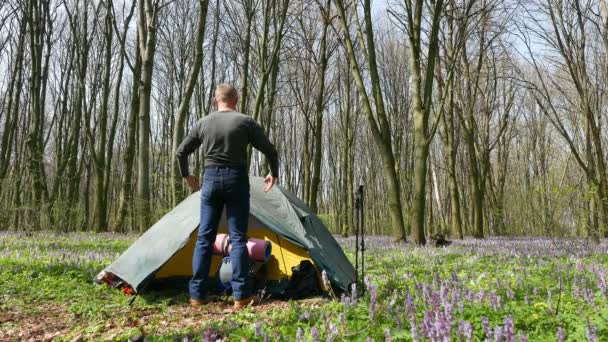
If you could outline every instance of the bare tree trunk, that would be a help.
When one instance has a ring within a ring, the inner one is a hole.
[[[117,80],[115,85],[113,122],[108,141],[107,161],[105,175],[104,188],[106,189],[105,194],[105,201],[107,202],[110,195],[110,184],[113,154],[117,130],[118,118],[120,108],[121,88],[123,76],[124,62],[127,57],[125,50],[126,40],[129,27],[134,11],[136,3],[134,1],[124,22],[124,27],[121,35],[117,33],[117,37],[120,41],[120,59]],[[116,232],[115,225],[119,215],[118,214],[123,206],[122,201],[117,202],[116,215],[113,221],[112,230]],[[132,172],[133,148],[130,156],[125,156],[126,161],[130,159],[129,168],[129,179]],[[129,137],[133,136],[133,142],[136,133],[129,130],[127,134]],[[137,87],[132,87],[133,95],[131,96],[135,97],[137,93]],[[116,24],[116,17],[113,15],[114,24]],[[139,61],[138,52],[136,49],[136,57]],[[131,113],[129,119],[135,116]],[[128,130],[131,123],[129,122]],[[134,75],[134,80],[137,79]],[[124,222],[124,215],[122,219]],[[140,63],[136,63],[138,66]],[[129,66],[131,67],[130,61]]]
[[[28,13],[30,37],[31,68],[30,87],[30,98],[31,104],[30,125],[27,138],[28,164],[29,173],[32,181],[33,218],[32,222],[38,227],[41,223],[41,217],[42,207],[48,196],[48,191],[46,187],[46,177],[43,160],[43,143],[42,139],[44,127],[43,86],[43,55],[46,31],[51,29],[48,21],[49,11],[49,5],[48,1],[38,1],[30,0],[28,3]]]
[[[113,0],[107,0],[105,9],[104,54],[103,84],[101,108],[100,107],[98,130],[98,147],[95,153],[95,146],[90,146],[93,151],[92,158],[94,166],[95,176],[95,213],[96,217],[94,223],[96,232],[106,231],[108,227],[108,220],[105,182],[106,162],[106,151],[107,135],[110,89],[111,85],[110,83],[112,63],[112,49],[113,35],[112,14]]]
[[[324,16],[323,18],[324,22],[320,45],[320,62],[318,66],[318,70],[319,80],[317,94],[315,103],[316,119],[314,142],[315,151],[314,152],[313,169],[309,206],[313,212],[318,212],[318,194],[320,181],[322,153],[323,118],[325,91],[325,76],[328,62],[327,49],[327,35],[330,19]],[[325,6],[328,12],[331,12],[331,1],[328,0]]]
[[[408,31],[411,69],[412,73],[412,88],[414,123],[414,195],[411,214],[412,232],[412,239],[416,244],[426,244],[425,231],[426,179],[427,175],[427,166],[429,151],[429,145],[434,132],[429,132],[429,119],[431,108],[431,100],[433,85],[433,76],[435,61],[438,55],[438,43],[439,25],[443,9],[443,1],[439,0],[433,3],[432,14],[432,26],[429,39],[430,39],[427,57],[426,74],[423,80],[423,69],[421,64],[422,54],[422,15],[424,4],[424,0],[418,0],[414,3],[410,0],[406,0],[406,5],[408,17]]]
[[[310,132],[311,128],[309,120],[306,120],[304,131],[303,143],[302,150],[302,176],[303,180],[302,193],[302,197],[307,204],[309,204],[309,198],[310,182],[311,178],[310,173],[311,160],[310,141]]]
[[[188,78],[186,88],[179,105],[173,130],[171,159],[173,168],[171,169],[172,177],[172,202],[174,207],[182,200],[184,195],[183,190],[183,183],[178,164],[174,151],[176,151],[179,145],[184,138],[185,127],[186,119],[193,91],[197,81],[199,72],[201,68],[203,60],[203,46],[208,6],[208,0],[199,0],[199,24],[196,35],[195,48],[195,55]]]
[[[287,11],[289,7],[289,0],[284,0],[281,2],[268,2],[265,7],[263,21],[263,32],[261,52],[260,71],[258,86],[258,92],[256,95],[252,116],[254,120],[259,121],[262,113],[262,106],[265,101],[265,97],[267,84],[274,69],[279,67],[279,53],[281,49],[284,33],[285,23],[287,19]],[[275,22],[275,33],[273,49],[268,54],[268,46],[270,22],[271,16],[278,19],[278,26]],[[250,145],[248,148],[248,163],[250,163],[252,150]],[[274,89],[270,89],[269,92],[274,92]],[[281,12],[277,13],[278,9]]]
[[[587,37],[588,33],[586,27],[594,10],[589,3],[582,3],[578,1],[568,1],[564,4],[553,1],[547,1],[544,5],[551,24],[551,29],[546,29],[538,20],[536,24],[543,33],[542,37],[559,53],[563,66],[568,72],[572,84],[576,92],[577,99],[570,102],[577,104],[577,110],[584,114],[584,130],[590,135],[585,148],[591,148],[592,152],[587,152],[587,161],[584,160],[584,155],[576,145],[570,129],[564,125],[564,119],[552,103],[553,98],[549,92],[539,65],[533,55],[534,68],[541,82],[537,90],[543,98],[535,98],[536,102],[548,116],[551,122],[558,132],[565,140],[577,162],[586,175],[590,183],[597,187],[596,198],[590,206],[599,210],[599,231],[591,231],[587,232],[597,241],[602,231],[608,236],[608,174],[606,168],[605,153],[603,149],[600,124],[596,117],[601,110],[594,108],[592,93],[599,91],[598,86],[593,84],[589,75],[587,52]],[[558,81],[552,84],[559,89],[561,94],[566,94]],[[527,42],[527,47],[530,52],[532,47]],[[600,27],[595,22],[591,26]],[[605,5],[601,7],[605,10]]]
[[[457,144],[454,137],[455,132],[454,119],[454,108],[453,93],[451,93],[448,101],[450,102],[448,112],[445,119],[447,142],[448,168],[448,172],[450,196],[451,218],[451,229],[452,237],[459,239],[463,239],[464,235],[462,227],[462,223],[460,203],[460,191],[456,177],[457,151]]]
[[[113,226],[113,231],[124,231],[125,222],[131,201],[133,178],[133,171],[136,149],[136,138],[138,135],[138,112],[140,99],[139,92],[139,82],[141,75],[141,71],[142,65],[141,61],[139,45],[136,45],[136,52],[135,56],[136,60],[133,72],[133,81],[131,93],[131,103],[128,122],[127,133],[127,144],[125,150],[125,160],[124,175],[122,179],[119,200],[119,206],[116,221]]]
[[[204,108],[203,115],[207,115],[210,113],[216,80],[216,70],[217,68],[216,55],[218,39],[220,26],[219,25],[221,20],[220,15],[220,0],[217,0],[216,5],[214,17],[214,28],[212,42],[211,41],[212,46],[210,54],[211,58],[211,70],[210,75],[211,81],[209,87],[207,99],[206,103],[204,104]],[[201,74],[203,77],[205,76]]]
[[[7,98],[5,110],[4,126],[2,138],[0,141],[0,192],[9,167],[9,159],[11,148],[12,137],[14,137],[18,121],[18,112],[13,110],[17,107],[20,99],[19,95],[21,90],[21,84],[23,69],[23,60],[25,48],[26,26],[26,19],[21,19],[20,30],[14,65],[9,82],[7,93]],[[17,96],[14,95],[17,90]]]
[[[74,117],[71,124],[69,149],[68,153],[69,157],[67,168],[68,182],[67,186],[68,220],[68,229],[73,230],[76,224],[77,206],[74,204],[78,202],[80,182],[79,163],[78,159],[81,143],[81,131],[84,97],[85,99],[86,76],[88,64],[89,43],[88,38],[88,29],[87,20],[82,20],[82,26],[79,30],[77,20],[80,16],[69,15],[70,23],[73,33],[76,38],[77,60],[78,72],[77,93],[74,102]],[[85,3],[82,12],[82,16],[86,18],[88,13],[88,4]]]
[[[245,27],[245,36],[243,44],[243,64],[241,72],[240,106],[239,111],[246,114],[248,106],[248,90],[249,68],[250,57],[251,35],[252,24],[255,13],[254,2],[251,0],[244,0],[244,7],[246,20]]]
[[[460,199],[460,191],[457,180],[456,168],[457,162],[458,142],[455,136],[456,133],[454,99],[455,88],[452,85],[447,91],[449,92],[447,100],[447,105],[446,112],[442,120],[445,135],[444,144],[447,157],[447,170],[450,204],[450,212],[451,234],[452,238],[462,239],[464,235],[462,227],[462,223]],[[446,48],[446,60],[445,64],[451,64],[456,63],[454,41],[455,34],[454,31],[454,25],[453,12],[448,19],[448,30]],[[453,0],[449,3],[451,8],[455,8],[455,4]],[[441,72],[438,76],[441,77]]]
[[[371,1],[365,0],[363,6],[365,21],[366,55],[367,66],[369,70],[376,109],[374,112],[363,80],[350,34],[344,6],[342,0],[335,0],[336,7],[345,36],[346,49],[355,83],[360,93],[365,114],[381,156],[383,171],[388,191],[389,213],[391,217],[393,238],[402,242],[406,240],[402,211],[400,188],[395,168],[395,163],[390,135],[390,129],[384,107],[377,66],[371,15]],[[363,29],[358,25],[358,33],[363,36]],[[353,12],[356,13],[356,7]]]
[[[263,126],[265,129],[267,136],[270,136],[271,132],[276,99],[277,87],[277,80],[279,73],[279,65],[281,61],[277,60],[277,64],[272,66],[272,71],[268,85],[268,99],[266,108],[266,116],[263,121]],[[270,172],[269,161],[265,158],[263,164],[261,175],[268,175]]]
[[[151,131],[150,122],[150,107],[154,57],[156,49],[156,29],[159,4],[150,0],[138,0],[138,31],[139,45],[142,66],[139,84],[138,139],[138,168],[136,210],[138,221],[138,228],[141,233],[149,227],[151,220],[150,189],[150,135]]]

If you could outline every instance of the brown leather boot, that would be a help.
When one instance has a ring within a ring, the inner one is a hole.
[[[206,305],[210,303],[210,300],[206,298],[202,299],[197,299],[191,298],[190,297],[189,302],[192,307],[200,307]]]
[[[249,305],[256,305],[259,301],[259,297],[255,295],[252,295],[248,297],[240,300],[235,300],[233,307],[235,310],[239,310],[243,309]]]

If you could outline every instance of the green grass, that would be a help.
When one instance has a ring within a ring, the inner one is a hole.
[[[70,340],[79,336],[86,340],[124,340],[137,335],[145,335],[147,340],[202,339],[213,335],[236,341],[244,337],[251,341],[264,339],[294,341],[299,333],[308,342],[318,332],[322,340],[367,340],[383,341],[389,334],[393,341],[412,341],[411,324],[415,322],[420,340],[429,340],[422,325],[434,327],[439,317],[452,323],[450,335],[453,340],[466,339],[459,332],[459,321],[466,321],[472,325],[472,341],[484,341],[487,337],[481,318],[486,317],[491,329],[501,326],[511,317],[517,342],[525,335],[529,341],[556,341],[558,326],[563,330],[568,341],[586,341],[589,332],[600,341],[608,341],[608,305],[606,289],[608,257],[606,244],[590,246],[579,240],[517,239],[466,240],[444,249],[425,248],[393,243],[389,238],[379,237],[369,238],[367,242],[366,268],[369,277],[366,294],[356,301],[317,299],[286,303],[275,302],[236,314],[224,312],[229,304],[219,303],[203,310],[195,310],[185,305],[188,297],[185,289],[169,289],[163,292],[152,292],[139,297],[129,306],[130,299],[119,291],[93,284],[92,278],[111,262],[135,240],[135,236],[100,234],[62,234],[42,233],[32,236],[0,232],[0,339],[41,338],[46,334],[54,334],[57,340]],[[339,239],[350,259],[354,259],[352,239]],[[375,300],[369,296],[375,291]]]

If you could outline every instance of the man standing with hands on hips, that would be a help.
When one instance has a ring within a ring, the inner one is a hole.
[[[193,276],[189,284],[190,302],[191,306],[200,306],[208,303],[206,292],[213,245],[216,235],[220,218],[225,206],[232,249],[230,253],[232,268],[232,285],[235,309],[241,309],[257,300],[248,283],[249,259],[246,244],[248,240],[247,231],[250,206],[247,149],[249,144],[266,155],[269,161],[271,173],[265,178],[264,191],[268,192],[277,181],[278,173],[278,154],[274,145],[270,142],[261,126],[252,118],[236,111],[238,96],[237,90],[229,84],[221,84],[216,88],[214,101],[218,109],[197,122],[177,149],[176,154],[182,176],[190,188],[196,191],[200,186],[198,177],[189,174],[187,157],[201,145],[203,150],[205,166],[201,191],[200,224],[193,257]]]

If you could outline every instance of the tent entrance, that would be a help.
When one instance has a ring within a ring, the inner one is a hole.
[[[259,227],[259,222],[255,225],[251,225],[248,234],[250,238],[264,239],[270,241],[272,245],[272,253],[270,258],[265,265],[266,276],[269,283],[279,282],[286,283],[292,272],[292,267],[299,265],[301,261],[306,260],[312,261],[306,250],[281,237],[269,229],[263,227]],[[180,250],[161,267],[155,276],[155,282],[165,279],[177,279],[181,278],[188,279],[192,274],[192,258],[198,230],[197,228],[191,235],[187,241],[184,247]],[[217,255],[213,255],[210,270],[210,278],[216,278],[223,256]],[[218,233],[227,233],[226,227],[218,229]],[[251,221],[256,219],[250,218]]]

